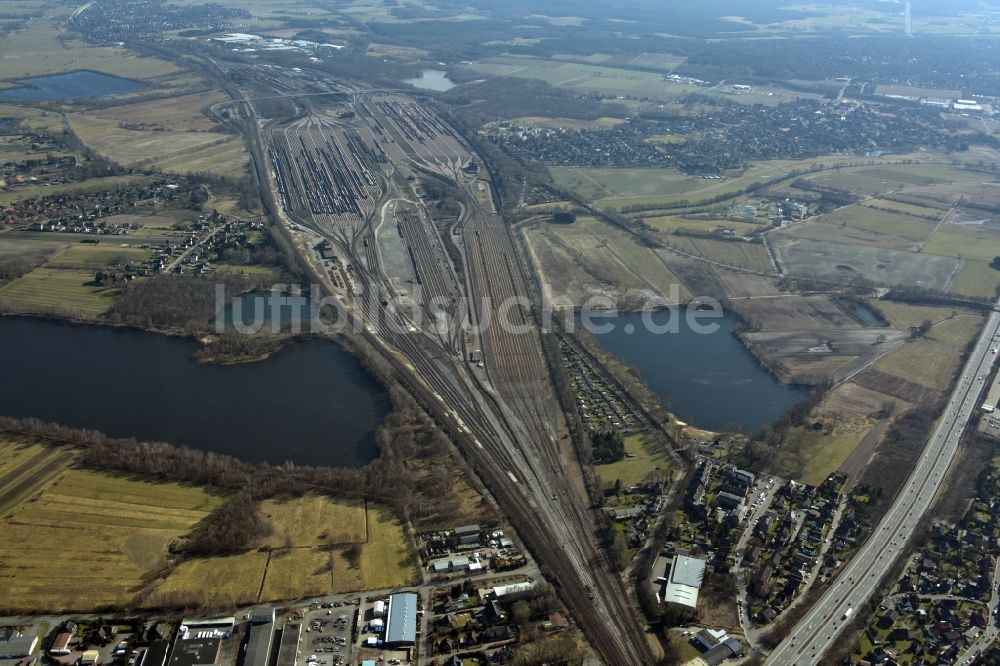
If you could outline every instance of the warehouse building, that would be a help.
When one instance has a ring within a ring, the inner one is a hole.
[[[276,666],[295,666],[296,658],[301,632],[301,624],[297,623],[286,623],[282,631],[278,650]]]
[[[38,636],[16,636],[12,635],[8,639],[0,642],[0,659],[18,659],[30,656],[38,646],[39,640]]]
[[[418,600],[416,593],[400,593],[391,595],[388,604],[384,640],[385,644],[392,647],[400,647],[412,645],[416,642],[416,623]]]
[[[247,645],[242,664],[246,666],[268,666],[273,645],[274,631],[274,613],[273,608],[266,612],[258,608],[251,615],[251,623]]]
[[[663,602],[688,609],[693,609],[697,607],[698,594],[704,575],[706,561],[679,554],[674,557],[667,583],[663,592]]]
[[[218,638],[181,638],[176,640],[168,662],[168,666],[213,666],[217,661],[222,641]]]
[[[169,648],[169,643],[164,640],[153,640],[143,654],[141,659],[140,666],[165,666],[168,658]]]

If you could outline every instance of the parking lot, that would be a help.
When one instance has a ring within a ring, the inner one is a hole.
[[[351,642],[356,606],[350,603],[335,602],[323,604],[306,612],[303,622],[304,625],[301,644],[301,653],[296,660],[296,666],[336,666],[350,663],[352,646]]]

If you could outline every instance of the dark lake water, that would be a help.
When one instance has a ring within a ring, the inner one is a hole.
[[[20,79],[15,81],[20,87],[0,90],[0,100],[15,101],[66,101],[74,99],[97,98],[128,93],[145,87],[141,82],[88,70],[79,70],[68,73]]]
[[[779,383],[759,364],[732,333],[739,320],[729,313],[718,319],[701,318],[701,324],[715,323],[720,326],[714,333],[700,334],[686,324],[684,310],[678,310],[679,326],[677,333],[655,333],[647,329],[640,314],[622,314],[614,318],[594,318],[596,324],[614,324],[614,330],[594,334],[605,349],[638,369],[646,384],[666,401],[672,412],[681,420],[696,427],[718,431],[736,422],[752,433],[773,422],[809,393],[806,388]],[[665,326],[670,318],[668,311],[660,311],[651,314],[651,321],[658,326]]]
[[[16,417],[34,417],[66,425],[100,430],[112,436],[164,442],[233,455],[249,461],[354,467],[366,464],[377,456],[374,431],[392,409],[385,391],[364,370],[357,359],[330,342],[316,340],[294,344],[262,362],[224,366],[198,364],[191,358],[197,347],[194,341],[138,331],[94,326],[79,326],[37,319],[0,317],[0,414]]]

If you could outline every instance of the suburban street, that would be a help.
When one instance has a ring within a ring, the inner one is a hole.
[[[896,561],[938,492],[957,451],[961,436],[968,424],[979,412],[978,398],[996,358],[992,351],[1000,326],[1000,314],[994,311],[990,315],[975,347],[969,357],[943,414],[909,478],[871,536],[822,597],[769,656],[768,664],[801,666],[821,663],[823,655],[836,641],[844,626],[850,622]]]

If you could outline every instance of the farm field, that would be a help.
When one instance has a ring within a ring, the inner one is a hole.
[[[139,57],[122,48],[96,46],[72,38],[60,25],[75,8],[68,6],[56,6],[37,19],[27,22],[23,28],[4,36],[4,57],[0,59],[0,80],[87,69],[132,79],[149,79],[181,71],[173,63],[149,57]]]
[[[93,285],[94,271],[75,269],[55,269],[40,267],[7,284],[0,287],[0,307],[24,312],[69,315],[97,316],[107,311],[112,303],[111,289]]]
[[[340,552],[308,548],[293,548],[272,551],[260,595],[261,600],[281,600],[348,592],[358,590],[361,586],[357,569],[353,569]]]
[[[986,225],[976,226],[962,226],[950,224],[945,224],[936,232],[923,249],[924,253],[971,259],[989,263],[995,257],[1000,255],[1000,233],[996,229]]]
[[[712,96],[723,96],[738,103],[775,105],[786,99],[778,94],[772,96],[754,93],[727,95],[701,86],[664,81],[659,73],[593,64],[523,56],[498,56],[471,63],[469,69],[495,76],[526,78],[542,80],[554,86],[569,88],[577,91],[610,95],[630,95],[640,97],[663,98],[696,93]]]
[[[362,545],[360,561],[361,579],[364,589],[381,589],[406,586],[420,581],[415,554],[398,518],[388,508],[368,505],[368,541]]]
[[[900,239],[899,249],[919,249],[919,243],[928,239],[937,225],[937,221],[865,206],[856,205],[841,208],[820,218],[820,223],[840,227],[850,227]]]
[[[12,231],[0,232],[0,261],[18,258],[24,259],[34,265],[41,264],[45,259],[53,254],[70,246],[73,241],[67,238],[50,234],[46,235]]]
[[[541,220],[525,227],[524,234],[542,281],[547,297],[564,297],[579,306],[590,296],[615,294],[644,300],[652,294],[669,297],[672,285],[681,285],[653,250],[640,244],[631,234],[591,217],[580,216],[573,224],[558,225]],[[683,299],[687,297],[687,291],[680,286],[679,296]]]
[[[153,251],[149,249],[142,249],[134,247],[126,247],[109,243],[103,243],[99,245],[77,243],[69,247],[46,262],[46,268],[57,269],[76,269],[97,271],[114,262],[124,263],[130,261],[138,264],[146,261],[152,257]]]
[[[54,482],[40,481],[27,499],[0,519],[4,538],[0,544],[0,583],[6,592],[1,603],[6,609],[24,611],[93,610],[106,605],[129,606],[140,592],[146,577],[165,564],[167,543],[187,533],[201,519],[221,503],[221,498],[199,488],[169,483],[152,483],[114,475],[78,469],[65,469],[65,460]]]
[[[801,483],[817,486],[832,473],[836,471],[854,450],[873,424],[856,424],[851,430],[843,431],[838,428],[816,430],[802,426],[793,427],[789,432],[785,447],[779,457],[779,463],[782,469]]]
[[[790,274],[839,279],[846,275],[856,275],[880,285],[894,285],[917,286],[946,291],[954,274],[958,272],[959,262],[956,258],[902,251],[894,249],[803,238],[784,233],[772,235],[772,247],[780,262]]]
[[[269,556],[267,552],[253,550],[235,555],[190,560],[180,563],[160,584],[156,585],[146,598],[144,605],[150,607],[192,607],[218,604],[223,605],[238,605],[255,603],[258,599],[258,592]]]
[[[875,364],[874,369],[881,372],[936,391],[946,391],[960,365],[962,351],[978,332],[982,324],[982,317],[974,314],[959,314],[954,318],[936,324],[926,336],[906,344],[884,357]]]
[[[662,445],[643,433],[624,436],[624,443],[627,457],[617,462],[595,466],[604,487],[613,487],[616,480],[621,480],[623,486],[628,487],[656,478],[669,477],[668,464],[668,457]]]
[[[14,191],[0,193],[0,205],[7,205],[17,201],[54,195],[105,190],[128,184],[142,182],[149,179],[143,176],[110,176],[90,179],[72,183],[25,188]]]
[[[642,218],[643,223],[660,232],[668,234],[678,230],[701,232],[711,232],[721,228],[732,229],[736,234],[747,235],[766,228],[766,225],[743,221],[720,218],[707,219],[697,218],[688,218],[672,216],[658,216],[654,217]]]
[[[974,297],[995,298],[1000,288],[1000,272],[983,262],[966,259],[960,271],[952,282],[951,291],[957,294]]]
[[[115,262],[142,264],[152,256],[153,250],[103,243],[99,245],[74,242],[78,236],[65,236],[61,234],[28,233],[12,238],[12,245],[33,249],[34,255],[41,261],[42,253],[49,252],[43,265],[0,287],[0,305],[9,310],[94,317],[104,313],[113,303],[114,287],[94,285],[96,272]]]
[[[859,329],[861,325],[832,299],[825,295],[802,295],[791,294],[778,298],[762,299],[747,301],[735,301],[729,306],[737,311],[753,331],[818,331],[834,329]]]
[[[64,129],[62,118],[60,114],[50,111],[0,102],[0,117],[16,120],[18,129],[33,131],[41,131],[52,134],[60,134]],[[3,151],[2,156],[4,160],[9,159]]]
[[[887,406],[892,406],[895,413],[903,413],[911,404],[850,381],[835,387],[825,395],[822,401],[809,415],[808,422],[822,424],[818,430],[808,427],[797,427],[792,429],[778,456],[778,470],[805,483],[818,484],[831,473],[842,468],[849,459],[855,459],[851,465],[853,472],[861,468],[881,437],[885,423],[879,426],[880,420],[885,416],[882,410]],[[859,444],[864,445],[864,450],[857,449]]]
[[[413,551],[399,521],[388,508],[316,496],[308,496],[285,500],[267,500],[261,504],[261,513],[270,520],[273,532],[246,552],[230,556],[205,558],[183,562],[152,588],[146,605],[184,605],[204,603],[201,597],[208,588],[226,603],[238,604],[299,598],[306,596],[405,586],[418,579]],[[352,546],[358,548],[357,567],[345,557],[345,550]],[[206,587],[205,581],[218,587]]]
[[[575,130],[602,129],[608,129],[624,123],[623,119],[607,117],[602,117],[592,120],[586,120],[567,118],[530,116],[513,119],[511,122],[518,125],[568,129]]]
[[[667,245],[686,253],[731,266],[742,268],[764,273],[774,273],[775,269],[762,245],[740,241],[727,241],[674,235],[663,240]]]
[[[218,128],[218,124],[202,111],[213,104],[228,100],[227,96],[218,91],[210,91],[147,102],[136,103],[102,109],[85,115],[98,119],[111,120],[127,123],[131,128],[144,130],[153,129],[176,131],[210,131]]]
[[[363,504],[337,501],[325,496],[311,496],[284,501],[268,500],[261,503],[261,513],[271,521],[274,533],[261,544],[273,548],[282,548],[289,542],[298,548],[323,546],[348,543],[362,543],[366,538],[366,511]]]
[[[924,321],[929,320],[933,323],[941,322],[949,318],[954,311],[953,307],[942,307],[915,305],[885,300],[870,300],[869,304],[880,312],[892,327],[903,330],[920,326]]]
[[[866,200],[860,203],[861,206],[919,217],[926,217],[938,221],[948,209],[947,204],[942,204],[935,206],[917,205],[889,199],[874,198]]]
[[[687,175],[673,169],[629,169],[578,167],[550,167],[550,171],[557,186],[571,191],[588,200],[594,200],[612,197],[636,197],[669,194],[679,194],[696,188],[705,181]]]
[[[172,131],[150,131],[122,129],[116,121],[97,118],[83,114],[67,114],[71,125],[82,141],[97,152],[120,163],[132,166],[148,166],[162,170],[183,173],[206,171],[222,175],[242,175],[248,163],[242,140],[235,136],[218,132]]]
[[[969,170],[956,165],[942,164],[883,164],[870,166],[850,167],[805,176],[811,182],[827,187],[845,190],[857,194],[872,196],[882,195],[904,189],[958,183],[973,183],[982,181],[988,178],[984,174]]]

